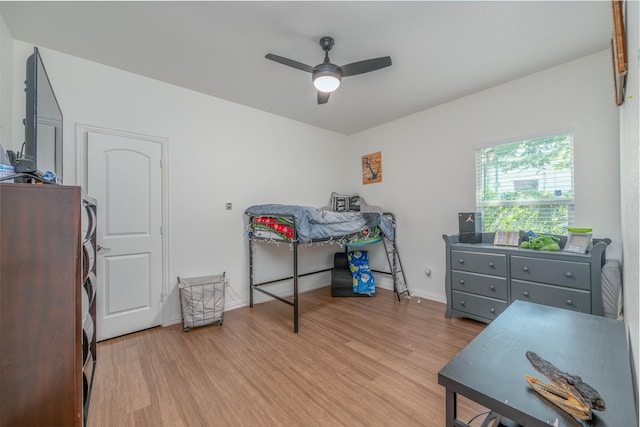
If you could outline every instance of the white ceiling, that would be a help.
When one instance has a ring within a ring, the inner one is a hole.
[[[296,1],[274,2],[223,1],[62,2],[0,1],[0,12],[14,39],[62,52],[349,135],[493,86],[608,48],[611,36],[611,7],[608,1],[443,1]],[[341,86],[326,105],[318,105],[310,74],[264,59],[265,54],[272,53],[314,66],[322,62],[323,54],[318,42],[325,35],[335,38],[335,45],[330,54],[331,62],[340,65],[381,56],[391,55],[393,66],[373,72],[344,78]]]

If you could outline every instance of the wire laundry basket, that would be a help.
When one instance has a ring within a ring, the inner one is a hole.
[[[178,277],[178,283],[180,291],[181,303],[181,310],[183,321],[183,329],[187,332],[193,327],[199,327],[216,323],[223,324],[225,293],[225,289],[228,283],[224,272],[220,275],[216,275],[186,278],[182,278]]]

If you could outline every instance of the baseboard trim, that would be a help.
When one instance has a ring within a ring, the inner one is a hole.
[[[446,297],[436,294],[425,292],[417,291],[410,289],[411,296],[446,304]],[[229,300],[228,297],[225,301],[225,312],[249,306],[249,300]],[[376,280],[376,287],[393,291],[393,282],[390,277],[381,277]],[[291,289],[286,290],[291,285],[278,285],[271,287],[276,294],[286,297],[292,296]],[[326,284],[307,284],[299,287],[299,293],[303,293],[330,286]],[[254,292],[254,304],[258,304],[266,302],[273,301],[274,299],[266,295],[259,292]],[[169,326],[183,322],[181,314],[176,314],[171,317],[170,323],[163,326]]]

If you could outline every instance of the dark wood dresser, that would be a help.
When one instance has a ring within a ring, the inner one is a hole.
[[[91,238],[90,230],[95,231],[95,214],[91,223],[90,203],[83,202],[80,187],[70,186],[23,184],[0,184],[0,425],[63,426],[81,426],[85,424],[95,360],[95,308],[95,272],[95,237]]]

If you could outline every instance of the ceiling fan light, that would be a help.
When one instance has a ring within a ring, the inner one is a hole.
[[[341,81],[339,77],[333,74],[320,74],[313,77],[313,83],[316,89],[321,92],[330,93],[336,90],[340,85]]]

